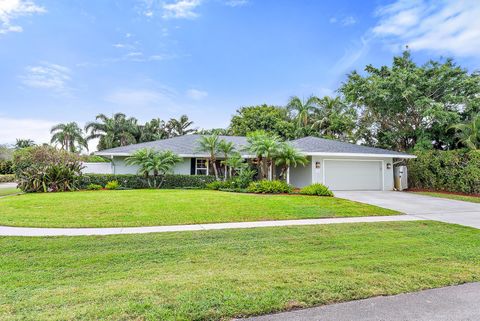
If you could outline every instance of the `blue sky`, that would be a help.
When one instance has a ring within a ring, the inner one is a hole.
[[[313,94],[322,96],[332,93],[353,69],[361,70],[368,63],[376,65],[386,64],[408,44],[418,62],[449,56],[471,71],[479,69],[480,53],[480,1],[413,1],[407,0],[377,1],[251,0],[98,0],[94,1],[68,0],[0,0],[0,143],[12,143],[16,137],[29,138],[42,142],[49,140],[49,128],[59,122],[76,121],[82,125],[100,113],[124,112],[143,121],[156,117],[166,119],[186,114],[201,128],[225,127],[233,113],[241,106],[265,103],[283,105],[291,95],[307,96]]]

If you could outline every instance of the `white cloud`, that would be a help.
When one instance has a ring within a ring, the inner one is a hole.
[[[163,4],[162,9],[163,7],[163,13],[162,18],[185,18],[190,19],[195,18],[199,15],[194,10],[201,4],[201,0],[176,0],[176,1],[168,3]]]
[[[205,99],[208,95],[208,92],[196,89],[188,89],[186,93],[188,97],[194,100],[201,100]]]
[[[50,89],[58,93],[64,93],[69,92],[68,83],[71,79],[71,70],[67,67],[51,63],[45,62],[41,64],[36,66],[29,66],[25,68],[25,74],[20,77],[24,85],[35,88]]]
[[[228,6],[235,7],[243,6],[249,3],[249,1],[247,0],[228,0],[223,3]]]
[[[334,24],[338,23],[343,26],[349,26],[353,25],[357,23],[357,20],[352,16],[346,16],[341,18],[335,17],[331,17],[329,20],[330,23]]]
[[[0,144],[11,144],[15,143],[16,138],[27,139],[31,139],[38,143],[48,143],[50,140],[50,130],[56,123],[51,121],[36,119],[20,119],[0,117]]]
[[[396,50],[408,45],[411,50],[427,50],[437,52],[441,54],[451,54],[461,56],[478,56],[480,52],[480,1],[474,0],[456,1],[458,0],[430,1],[398,0],[392,4],[379,8],[376,13],[379,18],[379,23],[372,29],[374,36],[382,39]]]
[[[20,32],[24,30],[21,26],[13,24],[12,21],[18,17],[40,13],[45,13],[46,9],[40,6],[37,6],[33,1],[23,0],[0,0],[0,34],[4,34],[10,32]]]

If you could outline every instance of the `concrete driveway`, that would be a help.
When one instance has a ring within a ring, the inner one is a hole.
[[[337,191],[334,196],[338,197],[378,206],[399,211],[406,214],[425,219],[457,224],[468,226],[480,229],[480,203],[473,203],[434,197],[405,192],[383,191],[384,192],[366,191]]]

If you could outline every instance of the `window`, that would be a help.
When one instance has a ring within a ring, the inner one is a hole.
[[[205,159],[201,159],[197,158],[196,161],[196,169],[195,174],[198,175],[208,175],[208,161]]]

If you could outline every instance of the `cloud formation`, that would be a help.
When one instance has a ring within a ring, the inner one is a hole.
[[[24,0],[0,0],[0,34],[5,34],[9,32],[22,32],[23,28],[18,25],[13,23],[12,21],[19,17],[24,16],[35,14],[43,13],[47,12],[45,8],[37,5],[32,1]]]
[[[199,15],[194,10],[201,4],[201,0],[177,0],[173,2],[163,4],[163,13],[162,18],[171,18],[180,19],[178,18],[189,19],[195,18]]]
[[[458,56],[476,56],[480,54],[480,2],[476,0],[466,0],[462,1],[454,0],[436,1],[414,0],[399,0],[389,5],[380,7],[375,14],[379,19],[378,23],[373,29],[373,35],[386,41],[394,50],[398,50],[407,45],[413,50],[428,50],[442,54],[452,54]]]
[[[208,95],[208,92],[196,89],[191,89],[187,90],[187,96],[190,98],[194,100],[201,100],[205,99]]]
[[[67,67],[52,63],[44,62],[39,65],[35,66],[26,66],[24,75],[20,76],[21,81],[25,85],[33,88],[48,89],[52,90],[58,93],[65,93],[69,90],[68,83],[71,79],[71,70]]]

